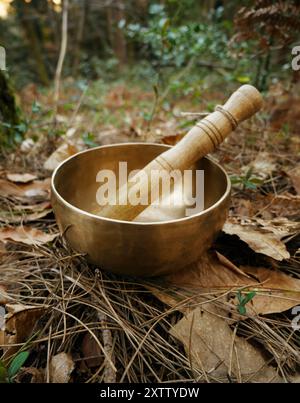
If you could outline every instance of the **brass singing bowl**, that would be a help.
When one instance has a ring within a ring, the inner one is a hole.
[[[97,207],[96,194],[99,185],[96,181],[96,175],[100,169],[109,169],[114,171],[118,177],[119,161],[128,161],[128,172],[135,169],[141,169],[161,153],[165,151],[169,146],[165,145],[148,143],[126,143],[97,147],[77,154],[64,161],[53,173],[51,185],[52,203],[59,229],[73,249],[84,254],[87,260],[103,269],[121,274],[141,276],[156,276],[177,271],[194,262],[208,249],[225,222],[229,207],[231,187],[229,177],[221,166],[206,157],[196,163],[196,169],[204,170],[204,201],[205,209],[199,213],[188,217],[162,222],[132,222],[106,218],[92,214]]]

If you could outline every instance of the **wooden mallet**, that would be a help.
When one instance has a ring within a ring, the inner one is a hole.
[[[262,106],[262,97],[256,88],[250,85],[244,85],[234,92],[223,106],[216,106],[215,111],[197,123],[185,136],[178,144],[161,154],[147,165],[126,184],[119,188],[117,200],[130,200],[130,196],[131,192],[136,192],[136,188],[133,183],[139,183],[139,188],[145,190],[148,194],[148,199],[152,201],[149,193],[154,189],[149,185],[151,178],[151,174],[154,170],[159,171],[170,172],[176,170],[182,171],[191,167],[195,162],[213,151],[236,128],[238,124],[254,115]],[[101,216],[116,219],[130,221],[139,215],[150,204],[141,204],[133,205],[127,202],[127,204],[113,204],[113,202],[100,207],[97,213]]]

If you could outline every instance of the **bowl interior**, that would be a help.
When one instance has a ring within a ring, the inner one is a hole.
[[[96,193],[100,184],[96,181],[96,177],[99,170],[108,169],[114,171],[118,180],[119,162],[123,161],[128,163],[128,173],[132,170],[142,168],[157,156],[166,150],[169,146],[159,144],[139,143],[128,143],[100,147],[91,149],[78,154],[70,158],[60,165],[54,174],[53,179],[54,188],[63,199],[72,205],[80,209],[93,214],[97,210],[98,206],[96,199]],[[203,158],[196,163],[193,169],[204,170],[204,205],[205,209],[209,208],[219,200],[224,194],[228,187],[228,177],[223,169],[208,158]]]

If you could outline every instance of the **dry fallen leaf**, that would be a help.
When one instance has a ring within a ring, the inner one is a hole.
[[[260,219],[255,219],[239,220],[231,217],[226,222],[223,228],[223,232],[230,235],[236,235],[257,253],[261,253],[280,261],[289,258],[290,255],[281,239],[286,236],[297,234],[300,230],[300,223],[296,223],[283,218],[268,221]]]
[[[88,333],[84,336],[82,343],[82,351],[85,363],[89,368],[98,367],[103,363],[104,359],[103,353],[94,338]]]
[[[44,370],[33,367],[22,367],[15,378],[15,382],[20,383],[43,383],[45,382],[44,377]],[[27,379],[29,378],[30,380]]]
[[[75,154],[82,149],[79,145],[72,142],[66,142],[59,146],[48,158],[45,162],[43,167],[47,170],[52,171],[62,162],[69,157]]]
[[[223,257],[222,262],[220,259],[221,253],[218,258],[215,252],[209,252],[204,254],[198,262],[185,269],[165,277],[167,281],[176,286],[190,289],[203,288],[211,289],[212,288],[230,288],[239,286],[243,286],[246,284],[250,285],[255,283],[255,281],[231,263],[230,265],[224,262],[229,262],[229,260]]]
[[[2,242],[0,242],[0,257],[4,255],[7,251],[6,250],[5,244]]]
[[[16,227],[8,227],[0,229],[0,241],[4,242],[11,241],[20,242],[29,245],[42,244],[50,242],[54,240],[58,235],[58,233],[50,234],[44,232],[38,229],[32,227],[26,226],[20,226]]]
[[[288,172],[288,176],[289,176],[292,182],[293,186],[299,196],[300,194],[300,166],[299,166],[294,169]]]
[[[260,217],[266,220],[270,220],[275,218],[282,217],[290,218],[298,220],[299,219],[300,203],[300,195],[293,195],[287,192],[276,195],[269,193],[265,195],[256,192],[255,199],[248,200],[246,199],[235,197],[232,201],[235,216],[245,217],[254,217],[252,216]]]
[[[269,153],[265,152],[259,152],[256,157],[254,161],[247,166],[244,166],[243,169],[246,173],[249,169],[252,169],[254,174],[255,174],[261,178],[264,179],[271,175],[274,170],[275,172],[276,166],[275,160]]]
[[[11,196],[19,198],[28,197],[36,197],[49,198],[50,192],[50,178],[42,180],[36,180],[30,183],[24,183],[16,184],[4,179],[0,179],[0,196],[7,197]]]
[[[228,377],[233,377],[239,382],[278,382],[280,379],[275,370],[268,365],[261,352],[243,338],[235,335],[224,318],[222,318],[214,308],[206,305],[207,311],[202,311],[200,307],[190,312],[175,325],[170,331],[171,334],[183,343],[187,355],[190,359],[192,368],[207,372],[207,376],[212,380],[219,379],[223,381],[228,381]]]
[[[19,304],[6,304],[6,311],[8,312],[5,317],[4,332],[5,344],[12,345],[11,347],[5,347],[5,359],[7,359],[20,348],[17,346],[12,346],[15,344],[25,342],[31,335],[34,329],[35,325],[37,321],[42,315],[44,311],[44,308],[38,307]]]
[[[279,271],[272,270],[261,267],[253,267],[247,266],[238,268],[239,271],[233,268],[232,263],[222,256],[221,260],[213,253],[208,253],[196,264],[187,269],[175,273],[166,277],[166,280],[174,286],[181,287],[198,294],[200,289],[203,292],[214,290],[227,291],[244,288],[246,293],[250,291],[255,291],[256,295],[246,306],[248,314],[267,314],[286,311],[299,304],[300,304],[300,280],[287,275]],[[232,302],[235,309],[238,304],[237,297]],[[159,292],[156,296],[160,298]],[[173,302],[171,298],[168,302]]]
[[[249,305],[249,312],[253,311],[256,313],[260,313],[267,314],[286,311],[299,304],[300,302],[300,280],[287,275],[279,271],[271,270],[261,267],[241,266],[244,272],[258,279],[262,285],[257,290],[258,295],[253,298],[253,303]]]
[[[22,183],[26,183],[31,182],[36,179],[37,179],[37,176],[32,174],[27,173],[23,174],[11,173],[7,173],[6,176],[9,181],[13,182]]]
[[[44,201],[44,202],[33,204],[29,205],[31,204],[18,205],[14,206],[14,210],[23,211],[27,210],[30,211],[38,212],[42,211],[51,207],[51,203],[48,201]]]
[[[64,352],[62,352],[52,357],[50,363],[49,369],[50,377],[50,382],[53,383],[68,383],[70,379],[71,374],[75,367],[75,365],[71,355]]]
[[[174,145],[178,143],[183,137],[183,135],[182,134],[178,134],[176,135],[164,136],[162,139],[163,143],[169,145]]]
[[[7,224],[20,223],[25,223],[38,220],[48,215],[52,211],[50,201],[44,201],[46,202],[39,203],[32,205],[18,205],[14,206],[14,210],[2,213],[1,218],[0,216],[0,221]]]

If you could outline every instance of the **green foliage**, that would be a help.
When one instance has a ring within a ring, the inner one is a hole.
[[[41,105],[38,101],[34,101],[32,105],[32,113],[38,113],[40,112],[42,108],[41,109]]]
[[[94,141],[95,139],[95,137],[93,133],[89,132],[83,134],[82,138],[85,144],[90,148],[92,148],[98,146],[98,144]]]
[[[256,294],[255,290],[250,292],[244,296],[242,294],[240,290],[239,290],[237,294],[238,302],[237,308],[239,313],[242,315],[245,315],[246,313],[246,304],[250,302],[254,297]]]
[[[16,145],[21,143],[28,128],[27,122],[23,121],[16,125],[9,123],[5,122],[1,122],[0,125],[4,128],[8,129],[10,134],[7,136],[3,142],[3,145],[8,147],[12,147]]]
[[[239,176],[235,175],[231,175],[230,177],[232,185],[237,185],[243,189],[243,190],[248,189],[252,190],[256,190],[259,185],[260,187],[263,183],[263,180],[253,175],[252,174],[252,170],[251,168],[245,173],[247,174]]]
[[[28,358],[29,357],[29,353],[28,351],[24,351],[19,353],[13,358],[8,368],[4,365],[3,361],[0,360],[0,383],[5,383],[12,382],[14,377],[15,377]]]
[[[228,59],[227,48],[227,43],[229,39],[227,30],[222,23],[210,21],[206,23],[187,21],[183,24],[182,22],[177,23],[175,18],[170,17],[165,6],[161,4],[151,4],[149,8],[149,16],[147,25],[143,25],[139,23],[130,23],[126,24],[123,20],[119,26],[124,29],[127,35],[136,45],[141,47],[145,57],[150,60],[152,64],[162,66],[174,66],[178,68],[186,65],[191,58],[196,57],[199,61],[220,60]]]
[[[8,369],[8,376],[10,381],[12,380],[15,375],[16,375],[28,358],[29,357],[29,353],[28,351],[24,351],[19,353],[14,357],[14,358],[10,364],[9,368]]]

